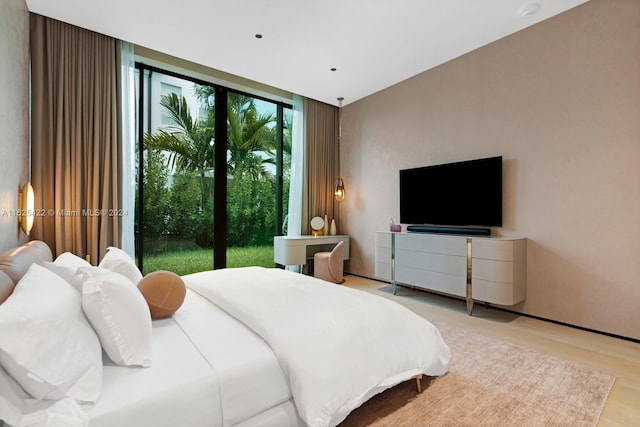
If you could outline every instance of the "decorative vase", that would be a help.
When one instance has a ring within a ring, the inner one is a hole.
[[[324,216],[324,227],[323,229],[324,235],[328,235],[329,233],[329,225],[326,213]]]
[[[330,229],[330,235],[335,236],[337,231],[336,228],[336,226],[335,219],[332,219]]]

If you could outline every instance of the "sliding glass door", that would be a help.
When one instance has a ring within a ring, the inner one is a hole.
[[[183,274],[215,268],[255,265],[273,266],[273,236],[282,233],[288,197],[291,143],[291,108],[283,104],[232,91],[149,67],[138,65],[138,111],[139,137],[137,170],[136,255],[144,274],[161,269]]]
[[[290,162],[290,143],[287,149],[283,142],[289,128],[284,119],[284,110],[291,117],[291,109],[285,109],[280,105],[239,93],[228,93],[228,146],[227,211],[228,219],[227,242],[227,266],[234,267],[253,265],[273,266],[273,236],[280,233],[288,198],[288,189]]]
[[[138,194],[136,254],[144,273],[161,269],[174,271],[180,274],[211,269],[213,253],[213,215],[214,115],[213,100],[198,98],[197,85],[192,81],[149,69],[139,69],[140,99],[138,123],[143,127],[139,130],[138,163]]]

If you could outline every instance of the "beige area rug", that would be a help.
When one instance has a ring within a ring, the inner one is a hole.
[[[378,427],[455,426],[592,426],[596,425],[615,378],[587,367],[546,355],[489,337],[445,325],[440,322],[432,322],[437,325],[452,351],[452,358],[448,375],[436,378],[422,378],[423,392],[416,394],[415,380],[404,382],[374,397],[352,413],[339,427],[372,426]]]

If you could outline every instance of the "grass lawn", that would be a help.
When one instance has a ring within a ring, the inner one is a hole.
[[[144,257],[143,274],[159,270],[166,270],[174,272],[179,275],[183,275],[200,271],[211,270],[213,267],[213,249],[194,249],[169,252],[157,255],[148,255]],[[276,266],[273,260],[273,245],[268,246],[233,248],[227,248],[227,267],[257,266],[270,267]]]

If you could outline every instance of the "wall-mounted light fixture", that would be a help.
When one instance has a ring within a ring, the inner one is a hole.
[[[336,181],[334,194],[337,201],[343,201],[345,197],[345,189],[344,184],[342,178],[338,178],[338,180]]]
[[[18,221],[21,228],[25,234],[29,235],[30,232],[33,225],[35,212],[34,211],[34,193],[33,188],[30,182],[27,182],[19,192],[18,195]]]

